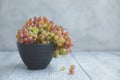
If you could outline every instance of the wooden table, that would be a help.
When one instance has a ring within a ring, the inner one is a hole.
[[[18,53],[19,52],[12,52],[8,51],[10,52],[0,52],[0,80],[120,80],[120,52],[72,52],[71,54],[64,57],[60,57],[56,59],[53,58],[50,64],[46,69],[42,70],[28,70],[24,64],[23,63]],[[76,65],[75,72],[73,75],[70,75],[69,72],[69,68],[72,64]],[[61,71],[61,67],[63,66],[66,66],[66,70],[65,71]]]

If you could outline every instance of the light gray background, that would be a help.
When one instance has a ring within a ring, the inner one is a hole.
[[[16,50],[16,36],[15,38],[18,28],[19,28],[24,24],[27,19],[36,15],[37,16],[45,16],[49,18],[51,20],[55,21],[55,23],[63,26],[69,29],[67,30],[71,32],[71,35],[74,41],[74,44],[73,51],[90,50],[96,50],[105,51],[120,50],[120,0],[0,0],[0,50]]]

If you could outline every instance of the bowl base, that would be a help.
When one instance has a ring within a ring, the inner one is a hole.
[[[46,68],[48,66],[44,67],[28,67],[28,70],[41,70]]]

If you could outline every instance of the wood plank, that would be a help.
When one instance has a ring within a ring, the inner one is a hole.
[[[33,80],[32,75],[33,77],[33,72],[35,71],[29,70],[27,69],[25,65],[24,65],[22,61],[21,60],[14,70],[9,76],[7,80]]]
[[[26,66],[23,63],[20,59],[20,58],[17,52],[0,52],[0,80],[35,80],[70,80],[119,80],[120,78],[120,57],[119,55],[120,53],[116,52],[109,53],[91,52],[90,53],[88,52],[72,53],[73,57],[69,55],[64,58],[65,57],[60,57],[56,59],[53,58],[53,59],[48,67],[49,68],[47,68],[43,70],[36,70],[38,71],[32,70],[27,70]],[[69,68],[71,64],[75,64],[76,65],[75,74],[73,75],[69,75],[68,72]],[[60,70],[62,65],[65,66],[66,66],[67,70],[66,71],[62,71]]]
[[[49,71],[50,67],[49,66],[45,69],[41,70],[33,70],[32,80],[49,80],[50,74],[49,76],[50,69]]]
[[[109,52],[115,55],[120,57],[120,51],[115,51],[113,52]]]
[[[11,74],[11,76],[10,74],[8,80],[42,80],[40,79],[45,80],[49,80],[49,67],[43,70],[28,70],[26,66],[24,65],[22,61],[20,61],[20,62]]]
[[[101,62],[107,67],[109,67],[109,69],[113,69],[118,71],[119,69],[120,71],[120,56],[114,55],[117,53],[115,52],[108,52],[110,53],[99,52],[97,55],[96,52],[92,52],[93,55],[96,56],[97,59]],[[118,53],[119,55],[120,53],[120,52]]]
[[[112,76],[116,76],[116,78],[120,79],[120,71],[119,73],[120,69],[120,56],[116,55],[117,54],[115,53],[120,54],[120,52],[108,52],[110,53],[99,52],[97,55],[96,52],[91,53],[103,64],[103,66],[109,69],[109,73],[110,72],[114,75]]]
[[[92,54],[94,52],[83,52],[79,53],[76,53],[72,54],[73,56],[76,60],[86,72],[89,76],[90,74],[90,76],[92,79],[93,80],[120,80],[120,78],[117,73],[115,74],[108,68],[110,67],[106,67],[104,64],[104,62],[103,64],[100,60],[96,59],[98,58]],[[98,54],[96,51],[96,56]],[[106,54],[105,56],[107,56]]]
[[[0,80],[6,80],[11,73],[14,69],[18,63],[19,62],[19,58],[17,57],[19,57],[17,52],[0,52]]]
[[[0,52],[0,64],[1,62],[0,66],[1,65],[5,64],[2,62],[6,60],[6,57],[10,56],[9,55],[9,53],[7,52]]]
[[[75,61],[70,55],[68,55],[64,57],[60,56],[58,57],[60,58],[55,59],[54,57],[50,65],[50,80],[91,80],[89,78],[79,66]],[[76,65],[75,72],[73,75],[70,75],[69,72],[70,65],[72,65],[72,64]],[[64,66],[66,67],[66,70],[65,71],[61,71],[61,67]]]

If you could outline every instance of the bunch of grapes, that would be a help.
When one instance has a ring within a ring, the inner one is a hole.
[[[71,38],[70,37],[70,33],[64,30],[65,29],[61,26],[56,25],[53,21],[49,21],[46,17],[32,17],[34,18],[30,18],[20,30],[19,28],[17,35],[16,34],[17,40],[17,42],[23,44],[54,44],[56,45],[56,49],[54,55],[55,58],[59,56],[57,55],[65,55],[71,51],[71,47],[73,46],[73,42]]]

